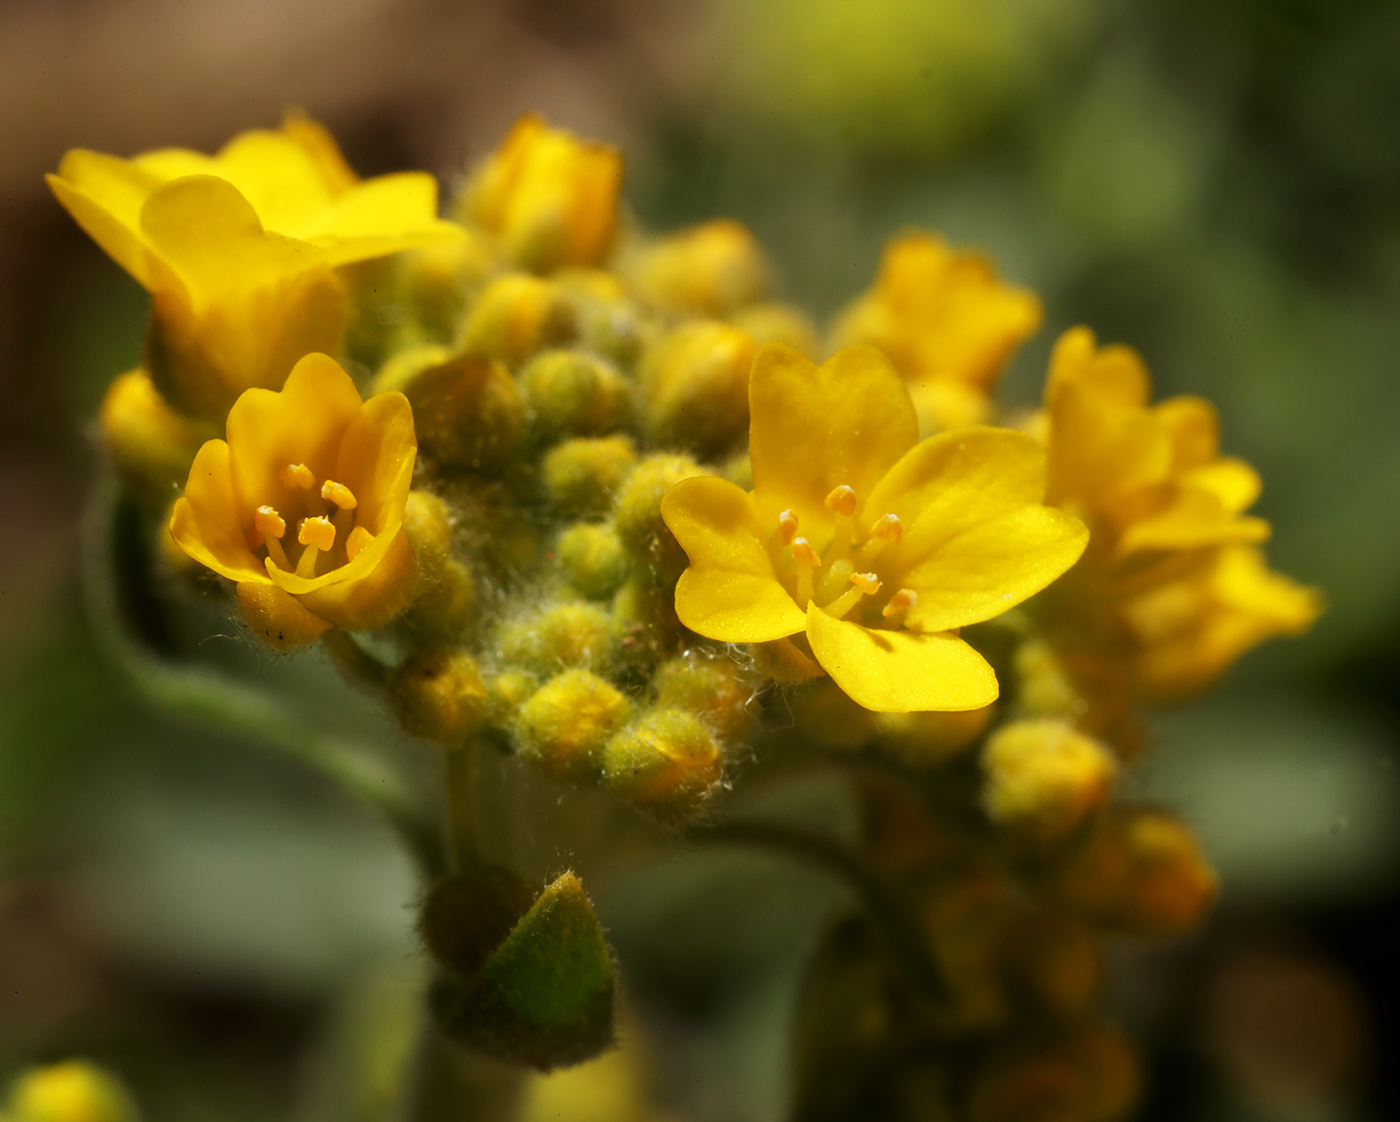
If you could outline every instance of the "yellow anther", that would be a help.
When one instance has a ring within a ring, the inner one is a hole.
[[[893,595],[882,610],[883,617],[888,619],[900,614],[914,607],[917,602],[917,594],[914,590],[902,588]]]
[[[805,537],[797,537],[792,540],[793,561],[802,566],[817,566],[820,562],[820,557]]]
[[[315,476],[305,464],[288,464],[282,469],[281,478],[285,486],[291,489],[298,489],[311,490],[315,488],[316,482]]]
[[[373,535],[363,526],[356,526],[349,534],[346,543],[347,560],[352,561],[373,541]]]
[[[887,513],[875,521],[871,528],[871,537],[892,544],[898,542],[902,535],[902,523],[898,516],[892,513]]]
[[[798,516],[792,509],[786,509],[778,515],[778,525],[780,533],[785,544],[792,543],[798,527]]]
[[[849,485],[838,485],[826,496],[825,504],[828,509],[839,515],[849,517],[853,515],[856,509],[857,499],[855,491]]]
[[[335,528],[328,518],[319,516],[306,518],[301,521],[298,531],[298,540],[301,545],[325,551],[331,549],[334,545],[336,535]]]
[[[286,522],[276,509],[268,505],[258,507],[254,514],[254,528],[266,538],[282,539],[286,532]]]
[[[878,592],[882,583],[874,573],[863,573],[857,572],[850,575],[850,583],[855,586],[865,595],[873,595]]]
[[[320,494],[323,499],[334,504],[342,510],[353,510],[357,505],[357,499],[348,487],[343,484],[327,479],[321,486]]]

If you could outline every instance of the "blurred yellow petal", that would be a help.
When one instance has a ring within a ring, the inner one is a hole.
[[[1190,395],[1183,395],[1161,401],[1151,411],[1168,431],[1174,450],[1174,467],[1181,472],[1209,464],[1219,456],[1220,426],[1219,415],[1213,404],[1203,398]]]
[[[1215,496],[1225,510],[1235,514],[1246,509],[1256,501],[1262,489],[1262,482],[1257,471],[1245,461],[1227,457],[1221,457],[1192,470],[1182,477],[1183,484],[1190,488],[1205,491]]]
[[[950,635],[869,629],[831,616],[813,604],[807,612],[807,636],[816,660],[843,691],[861,706],[878,712],[961,711],[981,708],[996,700],[999,691],[994,673],[983,657],[962,640]]]
[[[750,451],[756,501],[763,524],[772,526],[782,510],[794,510],[804,533],[819,549],[833,522],[824,500],[839,485],[851,486],[860,500],[869,494],[881,477],[918,440],[918,422],[909,394],[886,358],[870,347],[845,348],[819,367],[796,351],[779,343],[768,343],[757,354],[750,379]]]
[[[360,406],[344,433],[337,455],[333,476],[335,481],[344,485],[360,500],[356,509],[357,523],[376,535],[382,533],[393,517],[401,516],[412,481],[417,445],[412,408],[402,393],[390,392],[376,395]]]
[[[676,585],[676,611],[683,624],[704,636],[730,642],[764,642],[794,634],[804,629],[806,616],[778,580],[771,560],[761,541],[763,532],[752,497],[729,481],[708,477],[685,479],[669,491],[662,503],[662,517],[692,562]]]
[[[210,440],[201,447],[192,464],[184,496],[176,501],[170,525],[171,537],[190,557],[231,580],[269,584],[269,578],[245,539],[244,527],[251,524],[251,511],[246,521],[235,499],[229,460],[229,445],[221,440]]]
[[[339,626],[351,629],[371,629],[387,625],[407,608],[417,590],[418,566],[406,533],[397,521],[351,562],[334,572],[343,573],[342,579],[335,581],[322,580],[299,596],[302,603],[315,614]]]
[[[144,286],[150,287],[150,272],[140,231],[140,214],[145,201],[159,181],[127,161],[82,149],[68,151],[61,162],[58,174],[45,177],[51,190],[82,228],[119,264]]]

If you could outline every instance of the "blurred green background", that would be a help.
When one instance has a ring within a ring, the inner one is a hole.
[[[453,184],[525,109],[626,148],[629,198],[642,224],[659,229],[722,214],[745,220],[769,249],[786,294],[824,318],[868,284],[887,236],[916,224],[993,253],[1005,274],[1045,296],[1047,326],[1014,362],[1003,400],[1033,404],[1055,334],[1078,321],[1144,351],[1162,393],[1200,392],[1220,404],[1227,448],[1262,470],[1274,566],[1326,591],[1331,607],[1313,633],[1251,654],[1207,700],[1154,718],[1155,747],[1139,784],[1193,821],[1225,876],[1225,897],[1208,929],[1184,945],[1123,955],[1116,967],[1116,1006],[1152,1051],[1146,1119],[1356,1119],[1400,1116],[1400,1002],[1392,959],[1400,930],[1400,789],[1395,692],[1400,646],[1400,5],[1369,0],[714,0],[710,2],[365,0],[229,3],[224,0],[11,0],[0,8],[0,684],[0,1059],[10,1064],[85,1052],[127,1075],[153,1120],[285,1119],[316,1083],[317,1048],[333,1033],[340,984],[383,963],[411,964],[412,870],[377,823],[296,764],[143,708],[108,667],[86,621],[77,576],[77,527],[94,467],[90,422],[106,382],[138,358],[146,297],[79,234],[40,181],[74,145],[124,154],[173,143],[208,150],[298,104],[329,123],[362,174],[421,166]],[[672,1005],[666,1026],[688,1060],[665,1080],[680,1118],[772,1119],[781,1100],[783,1014],[824,897],[764,862],[729,858],[660,866],[599,900],[626,969],[633,954],[642,990],[706,993]],[[208,648],[256,678],[343,700],[331,671],[314,656],[274,662],[249,650],[212,616]],[[720,911],[746,919],[719,932],[703,921]]]

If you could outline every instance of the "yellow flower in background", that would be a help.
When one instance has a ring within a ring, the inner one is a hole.
[[[520,266],[544,273],[565,266],[599,265],[609,254],[615,230],[623,167],[621,153],[611,146],[580,140],[566,131],[549,128],[539,115],[529,114],[519,119],[500,147],[477,167],[463,194],[461,216],[500,237],[507,256]]]
[[[986,420],[991,389],[1015,350],[1038,329],[1042,316],[1041,302],[1031,291],[1002,282],[991,263],[980,255],[956,252],[936,234],[909,233],[887,244],[875,286],[846,310],[835,327],[835,345],[866,343],[884,351],[906,382],[915,403],[923,434]]]
[[[683,624],[706,637],[729,642],[764,643],[804,634],[814,660],[854,701],[876,711],[967,710],[988,705],[999,692],[991,667],[952,631],[999,614],[1043,588],[1073,564],[1084,548],[1088,533],[1076,518],[1043,506],[1044,454],[1033,439],[1011,431],[978,427],[918,442],[918,421],[908,392],[884,356],[868,347],[846,348],[820,367],[781,344],[768,344],[757,354],[750,381],[750,445],[754,486],[752,494],[723,479],[697,476],[677,484],[662,502],[663,517],[691,561],[676,589],[676,610]]]
[[[772,290],[771,270],[760,244],[746,226],[731,219],[716,219],[660,239],[638,250],[627,270],[643,300],[666,311],[720,316],[767,298]]]
[[[195,560],[236,583],[244,618],[272,645],[288,649],[309,641],[331,625],[366,629],[388,623],[404,609],[416,588],[416,565],[402,524],[417,450],[411,407],[404,395],[390,391],[363,401],[350,378],[332,358],[312,353],[297,363],[280,392],[257,388],[243,392],[228,414],[227,440],[208,440],[196,456],[183,497],[176,502],[169,529],[176,543]]]
[[[1168,700],[1196,690],[1216,678],[1243,653],[1266,639],[1305,632],[1324,610],[1321,594],[1269,569],[1261,550],[1250,546],[1232,546],[1210,551],[1185,575],[1161,583],[1127,601],[1122,609],[1128,628],[1140,646],[1133,666],[1141,696],[1148,700]]]
[[[79,1061],[66,1061],[32,1069],[23,1074],[15,1083],[3,1118],[16,1122],[137,1122],[138,1112],[125,1089],[115,1077],[92,1064]]]
[[[278,389],[296,360],[310,351],[337,351],[345,327],[348,297],[334,268],[459,236],[460,228],[436,218],[437,184],[427,173],[401,173],[359,182],[324,127],[295,115],[278,130],[242,132],[214,157],[182,149],[161,149],[127,160],[82,149],[70,150],[48,182],[60,202],[101,247],[153,295],[153,325],[147,361],[161,389],[183,410],[220,420],[241,391],[256,386]]]

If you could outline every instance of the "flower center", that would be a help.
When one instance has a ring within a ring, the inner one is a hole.
[[[861,616],[889,626],[899,626],[903,615],[918,601],[915,591],[902,587],[881,596],[888,584],[880,577],[878,560],[892,544],[898,543],[903,529],[900,519],[891,512],[877,518],[863,535],[854,517],[859,505],[856,491],[847,485],[838,485],[826,496],[825,504],[835,517],[835,529],[821,552],[802,533],[798,514],[790,509],[782,511],[768,547],[780,580],[797,602],[805,607],[813,601],[834,618],[844,618],[859,606]]]
[[[285,464],[279,476],[292,495],[285,510],[281,511],[270,505],[261,505],[253,514],[253,525],[244,531],[250,548],[282,570],[308,578],[324,574],[354,559],[373,538],[372,532],[356,523],[357,498],[345,484],[329,479],[322,481],[318,488],[315,474],[304,464]]]

